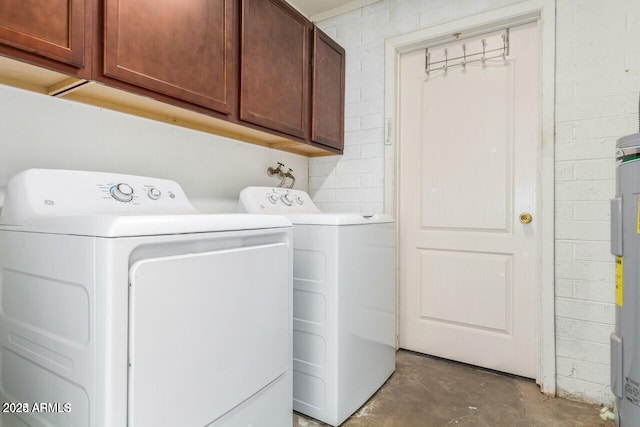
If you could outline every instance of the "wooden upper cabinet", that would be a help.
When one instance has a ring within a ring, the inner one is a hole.
[[[344,105],[345,83],[345,53],[344,49],[318,28],[314,27],[312,79],[312,106],[311,129],[311,141],[333,148],[342,152],[344,145]]]
[[[137,0],[133,1],[117,0],[104,0],[104,75],[122,81],[226,114],[231,114],[237,81],[235,74],[237,58],[234,53],[237,48],[236,0]]]
[[[91,1],[79,0],[1,0],[0,5],[0,52],[12,56],[52,68],[59,68],[55,66],[59,63],[63,70],[71,74],[78,74],[75,70],[83,68],[88,60],[90,45],[89,40],[91,33],[89,26],[91,19]],[[71,69],[65,69],[63,65],[70,65]]]
[[[308,134],[309,64],[310,60],[309,50],[310,22],[282,0],[243,0],[241,16],[240,89],[240,119],[261,126],[301,138],[306,138]]]
[[[344,50],[284,0],[0,0],[0,82],[138,114],[288,151],[315,156],[343,152],[345,55]],[[85,80],[100,81],[100,85]]]

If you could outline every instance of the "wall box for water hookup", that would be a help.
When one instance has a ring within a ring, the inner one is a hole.
[[[617,415],[615,424],[620,427],[640,426],[640,132],[618,139],[616,147],[616,197],[611,200],[611,251],[615,258],[615,289],[616,319],[615,332],[611,334],[611,388],[616,398]]]

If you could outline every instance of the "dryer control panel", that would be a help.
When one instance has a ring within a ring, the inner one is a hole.
[[[179,184],[173,181],[164,179],[112,173],[85,171],[40,169],[29,169],[14,176],[9,182],[7,186],[5,199],[0,218],[0,224],[28,224],[32,217],[57,217],[75,215],[164,215],[197,213]]]
[[[315,205],[308,193],[304,191],[277,187],[247,187],[240,192],[238,208],[238,213],[267,214],[283,214],[306,213],[321,213],[320,209]]]

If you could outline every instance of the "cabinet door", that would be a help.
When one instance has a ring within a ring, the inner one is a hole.
[[[6,45],[79,68],[83,67],[85,62],[85,25],[86,13],[85,0],[1,0],[0,5],[0,44]]]
[[[109,77],[224,113],[231,113],[231,85],[235,85],[233,51],[238,45],[234,30],[235,0],[191,0],[187,1],[149,0],[126,1],[122,0],[105,0],[104,45],[104,74]]]
[[[314,26],[312,98],[312,110],[311,141],[342,151],[344,144],[344,109],[345,77],[345,50],[319,29]]]
[[[309,21],[281,0],[242,0],[241,47],[240,120],[256,124],[291,135],[303,138],[307,135],[309,87],[308,79],[309,69]]]

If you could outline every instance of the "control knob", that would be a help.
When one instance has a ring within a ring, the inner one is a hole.
[[[162,194],[160,190],[154,187],[153,187],[149,189],[147,193],[149,198],[153,200],[158,200]]]
[[[281,198],[282,202],[287,206],[292,206],[293,202],[293,198],[292,197],[289,193],[286,193],[281,196]]]
[[[276,204],[279,198],[277,193],[269,193],[267,197],[268,201],[272,203],[272,204]]]
[[[110,188],[110,193],[113,198],[119,201],[124,202],[128,202],[132,201],[134,192],[133,188],[129,185],[125,183],[120,183],[115,185]]]

